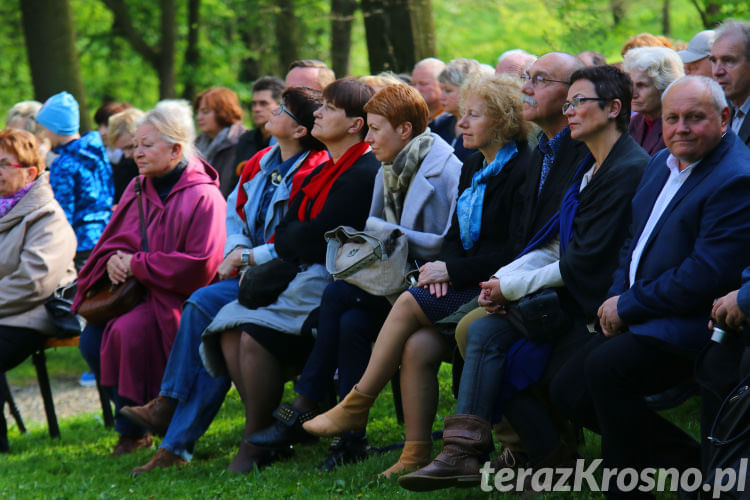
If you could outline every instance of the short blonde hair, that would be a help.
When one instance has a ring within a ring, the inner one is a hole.
[[[137,127],[138,121],[144,117],[145,113],[137,108],[130,108],[112,115],[108,119],[108,138],[109,146],[113,147],[118,140],[125,134],[135,135],[135,131]]]
[[[190,104],[184,100],[164,100],[157,103],[155,107],[146,113],[142,119],[137,122],[137,126],[147,123],[155,127],[160,134],[163,140],[169,144],[180,144],[182,153],[180,159],[189,159],[196,155],[194,141],[196,136]]]
[[[503,143],[511,141],[525,141],[531,130],[531,126],[522,116],[522,103],[521,84],[518,78],[508,75],[490,75],[482,73],[474,73],[465,81],[460,90],[460,106],[463,114],[465,100],[471,96],[476,96],[483,100],[486,106],[488,116],[492,117],[491,133],[494,140]]]
[[[7,113],[6,118],[6,127],[10,127],[11,122],[18,120],[23,122],[22,129],[32,133],[36,136],[41,136],[43,128],[36,121],[36,117],[42,106],[42,103],[34,100],[28,100],[26,101],[21,101],[12,106]]]

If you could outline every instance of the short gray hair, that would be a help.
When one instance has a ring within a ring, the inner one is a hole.
[[[12,106],[7,113],[6,118],[6,129],[12,121],[19,120],[23,121],[22,129],[32,133],[36,136],[41,135],[42,130],[41,126],[37,123],[35,118],[42,106],[42,103],[34,100],[29,100],[25,101],[20,101]]]
[[[162,100],[138,122],[139,126],[145,123],[152,125],[159,131],[163,140],[169,144],[181,144],[182,154],[181,159],[191,159],[196,153],[194,142],[196,136],[190,104],[185,100]]]
[[[661,98],[662,104],[670,90],[676,85],[686,81],[694,81],[701,84],[709,91],[712,100],[712,104],[718,113],[720,114],[724,108],[729,107],[723,90],[719,84],[714,80],[705,76],[691,75],[687,75],[679,78],[669,84],[662,94]]]
[[[636,47],[625,52],[623,64],[625,72],[629,73],[634,70],[646,73],[658,90],[662,93],[672,82],[685,75],[682,61],[676,51],[665,47]]]
[[[744,37],[745,41],[745,58],[750,60],[750,23],[743,21],[739,21],[730,19],[724,22],[717,27],[715,31],[715,37],[714,42],[719,39],[730,34],[738,33]]]
[[[517,48],[515,49],[511,49],[504,52],[499,56],[497,61],[498,63],[505,59],[509,57],[516,56],[523,56],[530,61],[529,65],[533,63],[537,58],[537,56],[533,55],[522,49]]]
[[[460,87],[469,75],[481,70],[481,66],[479,62],[473,59],[462,58],[458,58],[450,61],[440,73],[437,79],[439,83],[448,84],[452,85],[456,87]]]
[[[422,67],[428,68],[433,74],[436,79],[441,72],[446,66],[444,62],[439,59],[433,57],[429,57],[421,60],[416,63],[412,71]]]

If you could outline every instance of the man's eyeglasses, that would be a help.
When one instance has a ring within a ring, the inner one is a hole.
[[[577,107],[583,102],[588,101],[607,101],[608,99],[597,97],[575,97],[571,100],[565,102],[562,106],[562,110],[563,114],[569,110],[573,110]]]
[[[282,112],[287,114],[290,117],[296,122],[301,125],[303,125],[298,118],[285,107],[283,103],[281,104],[271,112],[275,116],[279,116]]]
[[[551,83],[558,83],[566,85],[570,85],[570,82],[566,81],[555,80],[546,78],[541,75],[532,76],[528,74],[521,75],[521,78],[524,82],[529,82],[533,88],[539,85],[545,86]]]
[[[0,161],[0,168],[14,167],[15,168],[24,168],[27,166],[18,163],[14,163],[5,161]]]

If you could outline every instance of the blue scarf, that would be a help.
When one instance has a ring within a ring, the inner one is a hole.
[[[562,200],[561,207],[534,236],[517,258],[529,252],[542,246],[551,240],[558,234],[560,235],[560,255],[563,255],[568,244],[572,238],[574,233],[573,221],[578,207],[580,187],[583,178],[583,174],[590,169],[594,162],[593,156],[589,152],[579,166],[576,172],[573,183]]]
[[[460,196],[457,203],[457,215],[462,245],[465,250],[471,249],[479,237],[481,229],[482,212],[487,181],[500,173],[506,164],[519,153],[515,142],[507,142],[498,152],[494,160],[488,165],[484,159],[482,168],[473,175],[471,185]]]

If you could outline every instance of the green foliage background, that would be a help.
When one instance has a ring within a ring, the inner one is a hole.
[[[446,61],[455,57],[471,57],[492,65],[500,53],[510,48],[521,47],[538,54],[553,50],[577,51],[591,49],[602,52],[612,61],[620,60],[619,49],[628,36],[644,31],[659,34],[662,28],[662,3],[651,0],[630,0],[625,2],[626,16],[615,27],[609,0],[433,0],[438,56]],[[219,85],[234,88],[246,103],[249,99],[249,82],[241,82],[238,77],[243,59],[253,58],[259,61],[262,72],[284,76],[275,53],[274,16],[278,8],[272,0],[202,0],[200,30],[201,63],[197,69],[182,67],[187,29],[187,2],[179,1],[177,59],[178,93],[188,79],[195,82],[198,89]],[[74,16],[82,74],[92,112],[106,99],[126,100],[146,110],[158,100],[158,83],[155,71],[142,60],[122,38],[113,35],[111,14],[100,0],[70,0]],[[17,0],[0,0],[0,13],[4,21],[0,26],[0,111],[4,113],[13,103],[33,96]],[[326,0],[296,0],[295,9],[301,31],[300,57],[329,60],[330,3]],[[671,38],[686,40],[702,28],[701,19],[691,0],[670,0]],[[158,41],[159,3],[146,0],[129,0],[130,11],[136,25],[150,45]],[[358,10],[354,23],[350,67],[353,74],[369,73],[362,17]],[[750,15],[750,5],[745,0],[726,0],[721,8],[741,18]],[[246,47],[242,40],[243,29],[260,42],[252,48]]]

